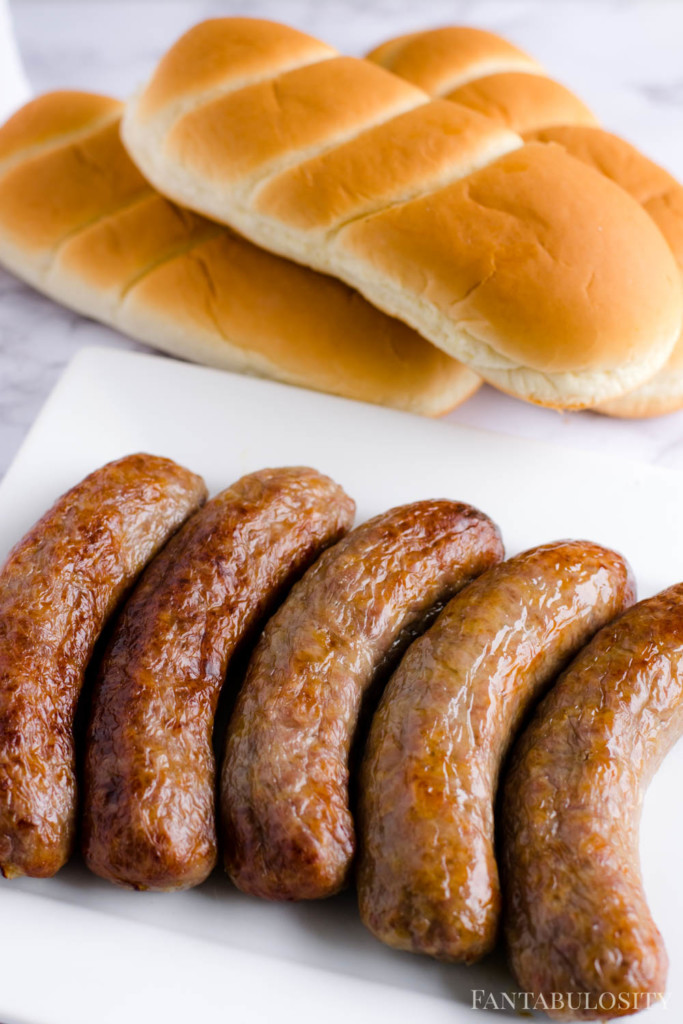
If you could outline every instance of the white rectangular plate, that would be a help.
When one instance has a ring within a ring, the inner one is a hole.
[[[268,465],[309,464],[335,477],[358,502],[358,520],[400,503],[428,497],[460,498],[485,510],[501,525],[508,553],[562,537],[588,538],[619,549],[631,559],[643,597],[683,578],[683,476],[673,472],[461,427],[145,355],[90,349],[76,357],[50,398],[0,487],[0,556],[61,493],[103,462],[140,449],[170,457],[203,474],[213,493],[245,473]],[[442,1024],[499,1019],[502,1014],[472,1009],[474,988],[499,996],[516,988],[498,956],[469,969],[389,951],[360,926],[352,893],[311,905],[272,905],[240,895],[218,871],[203,887],[178,895],[123,892],[72,864],[52,880],[0,881],[0,1021],[4,1024],[182,1024],[198,1021],[358,1024]],[[642,821],[642,859],[651,906],[667,942],[671,963],[668,1020],[683,1020],[683,887],[680,880],[683,822],[678,803],[683,757],[683,743],[670,756],[651,787]],[[665,1012],[658,1006],[638,1018],[655,1019]]]

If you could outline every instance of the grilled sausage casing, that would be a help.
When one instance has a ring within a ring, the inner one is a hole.
[[[73,719],[88,660],[107,619],[145,564],[207,496],[202,479],[168,460],[140,453],[113,462],[94,472],[61,498],[13,549],[0,573],[0,870],[7,878],[24,874],[41,877],[51,876],[66,862],[75,839],[76,787]]]
[[[520,720],[532,701],[547,687],[567,661],[605,623],[633,603],[636,588],[627,563],[616,553],[588,542],[557,542],[532,549],[490,569],[453,598],[427,633],[412,645],[387,685],[371,727],[362,768],[359,802],[360,850],[357,880],[362,920],[378,938],[396,948],[428,954],[446,960],[472,962],[493,948],[497,935],[501,902],[494,848],[494,803],[500,767]]]
[[[667,958],[662,939],[648,909],[639,869],[638,826],[644,789],[664,756],[683,731],[683,583],[635,606],[615,623],[602,629],[576,658],[541,704],[515,747],[503,793],[501,841],[507,939],[511,965],[523,988],[548,997],[553,992],[565,993],[565,1010],[551,1015],[576,1019],[620,1016],[646,1007],[647,999],[666,990]],[[569,1009],[566,993],[582,993],[584,999]]]
[[[420,502],[392,510],[365,523],[325,554],[294,588],[286,602],[268,624],[254,654],[230,724],[221,787],[221,808],[226,867],[239,889],[271,899],[307,899],[328,896],[345,884],[356,843],[348,795],[349,753],[364,694],[383,669],[410,640],[431,609],[502,557],[502,546],[496,526],[486,516],[467,505],[444,500]]]
[[[187,888],[205,879],[216,860],[212,731],[218,698],[232,653],[292,583],[327,545],[337,540],[353,522],[354,503],[334,481],[308,468],[267,469],[245,477],[210,501],[185,527],[149,568],[124,609],[104,659],[95,692],[86,754],[83,846],[86,863],[96,873],[128,888],[169,890]]]

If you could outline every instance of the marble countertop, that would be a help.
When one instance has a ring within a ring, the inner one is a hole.
[[[628,138],[683,179],[683,5],[674,0],[564,0],[422,0],[414,5],[398,0],[260,0],[239,3],[228,0],[13,0],[12,11],[22,56],[34,91],[64,86],[85,88],[125,96],[145,78],[157,56],[196,20],[216,14],[241,13],[287,21],[351,53],[360,53],[382,39],[413,29],[451,23],[480,25],[503,33],[544,62],[552,74],[576,90],[598,114],[605,125]],[[4,472],[55,381],[72,355],[86,343],[143,350],[143,346],[67,311],[0,271],[0,476]],[[683,412],[649,421],[620,421],[588,413],[560,414],[527,405],[485,387],[449,417],[462,423],[683,468]]]

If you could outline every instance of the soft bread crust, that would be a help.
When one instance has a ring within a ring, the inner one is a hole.
[[[121,145],[117,127],[122,106],[103,96],[60,92],[35,99],[0,129],[0,152],[12,152],[14,162],[0,176],[0,263],[57,301],[167,352],[221,368],[259,374],[295,384],[428,415],[438,415],[454,407],[478,388],[479,378],[401,323],[384,315],[346,285],[264,251],[225,228],[166,200],[144,181]]]
[[[216,95],[261,79],[267,73],[275,70],[282,72],[336,55],[334,49],[314,38],[287,26],[268,21],[245,18],[215,18],[198,24],[188,31],[158,64],[153,81],[141,101],[141,115],[151,117],[170,105],[175,116],[195,94]],[[257,34],[259,45],[253,45]]]
[[[648,212],[668,243],[683,278],[683,188],[671,175],[622,139],[594,126],[594,117],[578,98],[535,68],[533,73],[514,70],[515,52],[508,68],[504,64],[507,41],[494,35],[455,27],[407,35],[390,40],[370,53],[369,58],[431,92],[478,111],[521,133],[526,141],[556,142],[568,153],[600,172],[625,190]],[[683,332],[677,341],[667,362],[649,381],[629,393],[598,406],[598,410],[613,416],[640,417],[660,415],[683,407]],[[487,61],[498,61],[498,73],[483,72]],[[448,92],[443,83],[458,78],[460,87]]]
[[[558,82],[545,76],[523,72],[500,72],[471,81],[447,94],[445,98],[465,106],[497,121],[519,134],[556,124],[597,124],[595,116],[579,98]]]
[[[459,179],[522,144],[518,136],[476,113],[446,101],[436,101],[413,109],[359,136],[268,180],[252,197],[254,208],[260,213],[289,227],[305,231],[308,239],[317,234],[322,242],[327,234],[348,222],[375,212],[397,202],[403,202]]]
[[[36,263],[36,270],[44,270],[58,244],[69,234],[85,227],[95,219],[124,205],[132,204],[147,195],[149,186],[121,146],[117,121],[109,121],[103,126],[96,125],[90,135],[82,134],[78,140],[28,157],[3,175],[0,196],[0,219],[9,252],[19,239],[22,247]],[[6,247],[0,244],[0,257]]]
[[[287,167],[295,153],[297,158],[343,141],[355,133],[390,119],[427,101],[422,91],[366,61],[343,57],[333,57],[321,62],[278,74],[276,86],[269,78],[200,104],[175,123],[168,137],[172,151],[188,159],[195,171],[208,181],[232,184],[243,190],[264,177]]]
[[[454,159],[451,169],[440,168],[448,184],[429,179],[435,130],[432,100],[415,88],[409,95],[396,88],[397,77],[378,67],[370,77],[365,63],[327,55],[323,61],[281,73],[277,66],[247,86],[225,66],[220,97],[194,91],[177,117],[178,94],[169,94],[166,104],[155,74],[142,95],[128,106],[123,123],[123,141],[146,177],[170,198],[237,229],[257,244],[346,280],[382,310],[398,317],[495,384],[533,401],[564,408],[579,408],[618,396],[652,376],[665,361],[681,328],[681,283],[672,255],[653,223],[623,191],[558,148],[535,144],[491,153],[486,165]],[[315,185],[321,160],[333,164],[339,147],[365,146],[368,167],[376,168],[392,134],[387,127],[410,112],[413,116],[414,150],[427,152],[423,185],[414,167],[404,177],[389,164],[385,191],[375,184],[369,211],[363,206],[364,184],[370,176],[357,152],[329,193],[330,210]],[[252,49],[267,45],[262,22],[253,22]],[[338,202],[341,187],[352,197],[343,210]],[[174,65],[174,46],[162,63],[166,69]],[[155,113],[148,113],[148,91],[155,95]],[[306,223],[309,204],[315,208],[312,227]],[[221,38],[230,31],[231,19],[226,19]]]
[[[66,90],[60,90],[44,95],[39,103],[29,103],[19,110],[3,127],[0,136],[0,173],[5,173],[16,159],[25,160],[54,146],[62,146],[67,140],[76,141],[81,134],[91,135],[97,125],[120,119],[124,106],[119,101],[95,94]]]
[[[216,330],[234,346],[231,369],[254,372],[290,383],[428,415],[439,415],[469,397],[481,383],[478,377],[400,323],[380,313],[357,293],[336,281],[257,248],[230,232],[224,232],[150,272],[125,299],[125,316],[139,335],[160,337],[168,349],[182,355],[184,340],[190,331],[195,343],[216,350]],[[256,325],[254,310],[260,311]]]
[[[645,209],[668,242],[683,279],[683,188],[673,176],[638,152],[630,143],[593,125],[595,120],[582,101],[552,80],[544,77],[540,68],[527,72],[514,71],[514,46],[510,66],[505,67],[505,47],[511,45],[499,36],[470,29],[450,28],[397,37],[374,49],[368,57],[436,95],[444,95],[521,133],[526,141],[557,142],[568,153],[620,185]],[[638,417],[660,416],[683,408],[683,331],[664,367],[639,388],[597,406],[598,411],[611,416]],[[485,73],[486,61],[498,61],[498,73]],[[448,92],[443,83],[458,79],[460,87]],[[505,390],[505,381],[498,384]]]
[[[406,303],[411,295],[444,312],[457,310],[462,336],[444,335],[440,342],[447,351],[460,351],[463,343],[472,347],[467,363],[502,389],[516,394],[520,386],[541,404],[553,404],[571,389],[577,397],[565,407],[582,407],[590,388],[600,389],[616,379],[625,392],[631,385],[630,367],[647,343],[649,326],[661,301],[666,302],[671,280],[652,278],[650,289],[641,295],[641,335],[635,331],[634,310],[630,309],[625,322],[623,303],[615,301],[621,290],[620,268],[600,261],[605,209],[611,203],[613,241],[628,247],[636,225],[645,225],[648,216],[620,190],[562,152],[559,146],[525,145],[447,189],[354,224],[340,234],[337,240],[359,275],[373,273],[407,305],[399,314],[408,322],[421,322],[427,310]],[[600,340],[600,369],[587,372],[585,354],[576,350],[575,337],[590,337],[597,309],[605,331]],[[651,250],[639,253],[642,263],[635,273],[648,276],[649,259],[661,250],[657,233],[643,232],[655,242]],[[576,218],[587,212],[580,235],[572,229]],[[528,219],[539,226],[532,242],[527,231]],[[410,250],[414,260],[406,262],[401,253]],[[490,238],[497,238],[495,254],[491,252]],[[656,356],[651,363],[653,373],[658,365]],[[544,342],[552,336],[552,348]]]
[[[566,125],[531,133],[530,138],[562,145],[568,153],[591,166],[623,188],[639,202],[657,225],[668,243],[683,279],[683,188],[675,178],[624,140],[599,128]],[[644,418],[671,412],[683,407],[683,333],[681,333],[667,362],[657,374],[635,391],[598,407],[599,411],[615,416]]]
[[[538,63],[505,39],[492,33],[467,27],[452,26],[413,34],[393,39],[371,51],[367,58],[424,89],[429,94],[457,102],[499,122],[516,132],[523,133],[552,125],[569,123],[596,124],[595,116],[579,98],[559,83],[547,77]]]
[[[574,157],[594,168],[624,189],[644,208],[660,229],[673,253],[679,266],[683,269],[683,186],[666,170],[648,158],[625,140],[600,128],[583,126],[565,125],[534,132],[528,138],[536,141],[555,143],[561,146]]]
[[[368,59],[416,85],[432,96],[444,96],[472,80],[501,71],[524,71],[531,73],[543,74],[542,66],[530,56],[504,38],[484,30],[461,26],[450,26],[396,37],[375,48],[366,55]]]
[[[670,367],[667,365],[643,385],[617,399],[596,406],[595,411],[613,417],[635,419],[650,418],[675,412],[683,408],[683,369]]]

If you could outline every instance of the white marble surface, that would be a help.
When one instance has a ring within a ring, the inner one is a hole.
[[[22,103],[26,102],[30,93],[29,87],[17,46],[10,18],[8,0],[0,0],[0,117],[3,121]]]
[[[450,23],[469,23],[500,31],[541,59],[554,74],[581,94],[609,127],[623,134],[683,179],[683,4],[673,0],[490,0],[328,0],[255,0],[239,3],[228,0],[14,0],[12,7],[20,47],[31,83],[36,91],[63,86],[82,87],[124,96],[143,80],[157,56],[193,22],[214,14],[239,13],[280,19],[320,36],[347,52],[360,53],[382,39],[412,29]],[[143,348],[131,341],[60,308],[0,271],[0,476],[5,469],[65,363],[84,343]],[[459,422],[641,459],[683,469],[683,412],[652,421],[615,421],[589,413],[562,415],[535,408],[485,388],[450,416]]]

